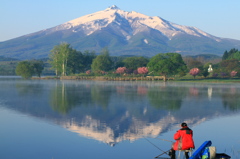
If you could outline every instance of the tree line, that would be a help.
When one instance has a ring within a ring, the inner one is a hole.
[[[225,51],[222,57],[222,59],[214,62],[208,62],[204,64],[205,63],[200,62],[200,60],[190,60],[188,66],[190,66],[189,69],[189,74],[194,76],[194,79],[196,75],[203,76],[205,77],[210,76],[214,78],[221,78],[236,77],[240,77],[240,51],[237,51],[239,50],[234,48],[227,51]],[[209,70],[209,65],[212,69],[213,70]]]
[[[80,74],[83,75],[110,75],[114,76],[129,75],[138,75],[136,74],[147,75],[145,74],[151,75],[164,76],[164,80],[169,76],[174,76],[178,75],[180,77],[184,76],[189,73],[191,75],[195,78],[197,76],[202,76],[206,77],[210,75],[210,73],[213,77],[232,76],[239,76],[240,69],[239,60],[235,58],[238,57],[239,51],[236,49],[232,49],[228,52],[227,50],[224,54],[221,61],[203,63],[204,60],[200,58],[196,59],[191,58],[187,57],[182,58],[181,54],[175,53],[160,53],[150,58],[144,57],[111,57],[107,48],[103,48],[100,54],[96,55],[94,51],[83,51],[85,52],[78,51],[72,48],[70,44],[66,43],[62,43],[53,47],[49,56],[49,62],[52,68],[55,72],[56,76],[63,76]],[[42,71],[44,67],[41,61],[33,60],[35,61],[23,61],[19,63],[16,69],[16,74],[22,76],[25,78],[29,78],[34,74],[40,77]],[[209,67],[210,65],[214,68],[213,71],[209,71]],[[235,73],[234,75],[233,70]]]
[[[151,58],[139,57],[129,57],[122,60],[115,60],[110,57],[108,49],[104,48],[100,54],[100,55],[96,56],[92,53],[93,54],[86,53],[82,53],[74,49],[67,43],[62,43],[56,46],[51,50],[50,59],[50,63],[55,70],[56,75],[60,75],[65,76],[71,74],[80,73],[85,71],[88,74],[92,73],[95,74],[100,74],[104,75],[110,72],[113,74],[115,73],[119,73],[132,74],[130,73],[139,74],[145,74],[149,72],[149,70],[152,74],[163,75],[165,78],[169,75],[174,75],[180,73],[184,74],[187,68],[180,54],[176,53],[159,54]],[[123,71],[120,73],[119,70],[121,67]]]

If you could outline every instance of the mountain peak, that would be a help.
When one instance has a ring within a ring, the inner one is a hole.
[[[112,5],[113,6],[106,8],[108,9],[117,10],[121,9],[116,6],[117,5]]]
[[[5,56],[24,59],[39,58],[44,58],[48,56],[49,52],[54,46],[62,41],[73,43],[74,48],[84,50],[92,50],[99,52],[105,47],[111,48],[111,55],[118,56],[127,55],[148,56],[150,57],[155,55],[160,52],[177,52],[183,55],[210,54],[219,54],[223,52],[228,48],[235,48],[240,47],[240,42],[230,39],[219,38],[209,34],[195,27],[192,27],[176,24],[156,16],[148,16],[134,11],[128,12],[120,9],[115,5],[113,5],[104,10],[100,11],[80,17],[54,27],[20,37],[11,41],[3,42],[0,43],[0,55]],[[22,44],[24,40],[26,43]]]

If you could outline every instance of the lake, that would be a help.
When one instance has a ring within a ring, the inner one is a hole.
[[[239,126],[240,118],[240,84],[234,84],[198,83],[150,81],[92,81],[52,80],[25,80],[15,77],[0,77],[0,123],[1,127],[0,154],[0,159],[77,159],[81,158],[86,159],[96,158],[105,159],[145,159],[152,158],[170,149],[173,139],[173,134],[179,129],[182,122],[187,122],[189,127],[194,131],[194,138],[196,149],[205,141],[211,140],[214,147],[215,145],[218,153],[225,153],[232,156],[233,159],[239,158],[240,148]]]

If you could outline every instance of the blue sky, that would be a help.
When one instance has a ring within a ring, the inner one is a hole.
[[[239,13],[240,0],[140,0],[89,0],[0,0],[0,17],[1,21],[0,30],[0,41],[4,41],[31,33],[56,26],[79,17],[99,11],[103,10],[113,5],[117,5],[121,9],[127,11],[135,11],[150,16],[157,16],[180,25],[193,26],[215,36],[220,37],[236,39],[240,40],[240,11]]]

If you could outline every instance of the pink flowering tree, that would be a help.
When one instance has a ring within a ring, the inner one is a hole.
[[[195,76],[199,74],[200,72],[201,71],[197,68],[192,68],[189,73],[189,74],[193,76],[195,80]]]
[[[139,67],[137,70],[138,74],[147,74],[148,73],[148,69],[145,67]]]
[[[236,76],[237,72],[235,71],[233,71],[230,73],[231,77],[232,77]]]
[[[86,73],[87,74],[89,75],[91,72],[90,70],[87,70]]]
[[[116,73],[121,74],[125,73],[127,69],[125,68],[127,67],[118,67],[116,71]]]

